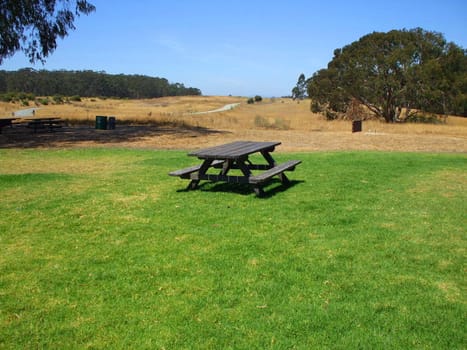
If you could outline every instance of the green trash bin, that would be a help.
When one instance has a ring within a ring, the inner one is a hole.
[[[116,118],[113,116],[109,116],[108,118],[107,129],[110,130],[114,130],[116,125]]]
[[[105,116],[96,116],[96,119],[95,128],[99,130],[106,130],[107,128],[107,117]]]

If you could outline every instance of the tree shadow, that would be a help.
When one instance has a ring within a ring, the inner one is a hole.
[[[197,137],[215,134],[222,134],[227,132],[196,126],[192,126],[185,124],[179,125],[175,124],[171,125],[161,124],[163,125],[118,125],[114,130],[98,130],[90,126],[67,126],[53,131],[43,130],[34,131],[25,127],[4,127],[0,136],[0,148],[29,148],[52,147],[69,147],[84,142],[109,145],[142,140],[149,137],[159,137],[165,135],[177,135],[185,137]]]

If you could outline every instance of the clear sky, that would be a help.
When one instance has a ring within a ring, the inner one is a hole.
[[[97,10],[88,16],[82,16],[75,23],[77,29],[58,43],[58,48],[47,60],[46,64],[31,65],[22,52],[5,60],[0,69],[11,70],[27,67],[51,70],[85,70],[104,71],[111,74],[140,74],[165,78],[173,83],[178,82],[188,87],[199,88],[204,95],[229,95],[250,96],[259,95],[266,97],[289,95],[301,73],[308,77],[318,70],[325,67],[332,58],[334,49],[342,47],[371,32],[420,27],[424,29],[443,33],[446,39],[467,49],[467,0],[335,0],[314,1],[307,0],[87,0],[96,6]]]

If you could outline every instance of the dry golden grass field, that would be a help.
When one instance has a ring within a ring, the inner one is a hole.
[[[412,124],[387,124],[376,121],[363,121],[363,132],[352,133],[351,121],[326,121],[322,115],[310,113],[310,104],[307,100],[299,102],[281,98],[267,99],[255,104],[246,104],[247,98],[242,97],[212,96],[191,96],[187,97],[172,97],[144,100],[84,99],[80,102],[43,105],[38,106],[36,117],[54,116],[67,120],[67,126],[55,132],[33,132],[26,128],[4,128],[0,138],[0,148],[29,147],[84,147],[109,146],[166,149],[193,149],[236,140],[275,140],[283,142],[278,151],[359,150],[410,151],[435,152],[467,152],[467,118],[448,117],[444,125]],[[116,116],[116,130],[96,130],[94,126],[95,116]],[[29,107],[11,103],[0,103],[0,117],[10,116],[13,111],[36,107],[31,103]],[[225,111],[203,114],[198,112],[212,111],[232,103],[240,103],[236,107]]]

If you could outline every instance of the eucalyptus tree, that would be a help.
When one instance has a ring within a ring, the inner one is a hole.
[[[0,0],[0,65],[5,58],[12,56],[16,52],[21,50],[26,54],[32,64],[37,61],[44,62],[46,57],[56,49],[57,45],[57,39],[66,37],[70,31],[75,29],[74,22],[76,17],[78,17],[82,14],[87,15],[96,10],[95,6],[85,0]]]
[[[393,30],[387,33],[373,32],[342,48],[335,50],[333,59],[329,62],[328,67],[317,72],[309,79],[308,94],[316,102],[334,112],[344,112],[351,101],[355,100],[364,105],[378,117],[390,123],[399,120],[402,110],[409,111],[413,108],[421,109],[429,112],[465,114],[465,107],[467,83],[467,51],[452,43],[447,43],[443,34],[418,28],[410,30]]]
[[[295,99],[300,99],[300,100],[304,99],[307,95],[307,81],[304,74],[302,74],[304,73],[300,74],[296,85],[292,90],[292,97],[295,101]]]

